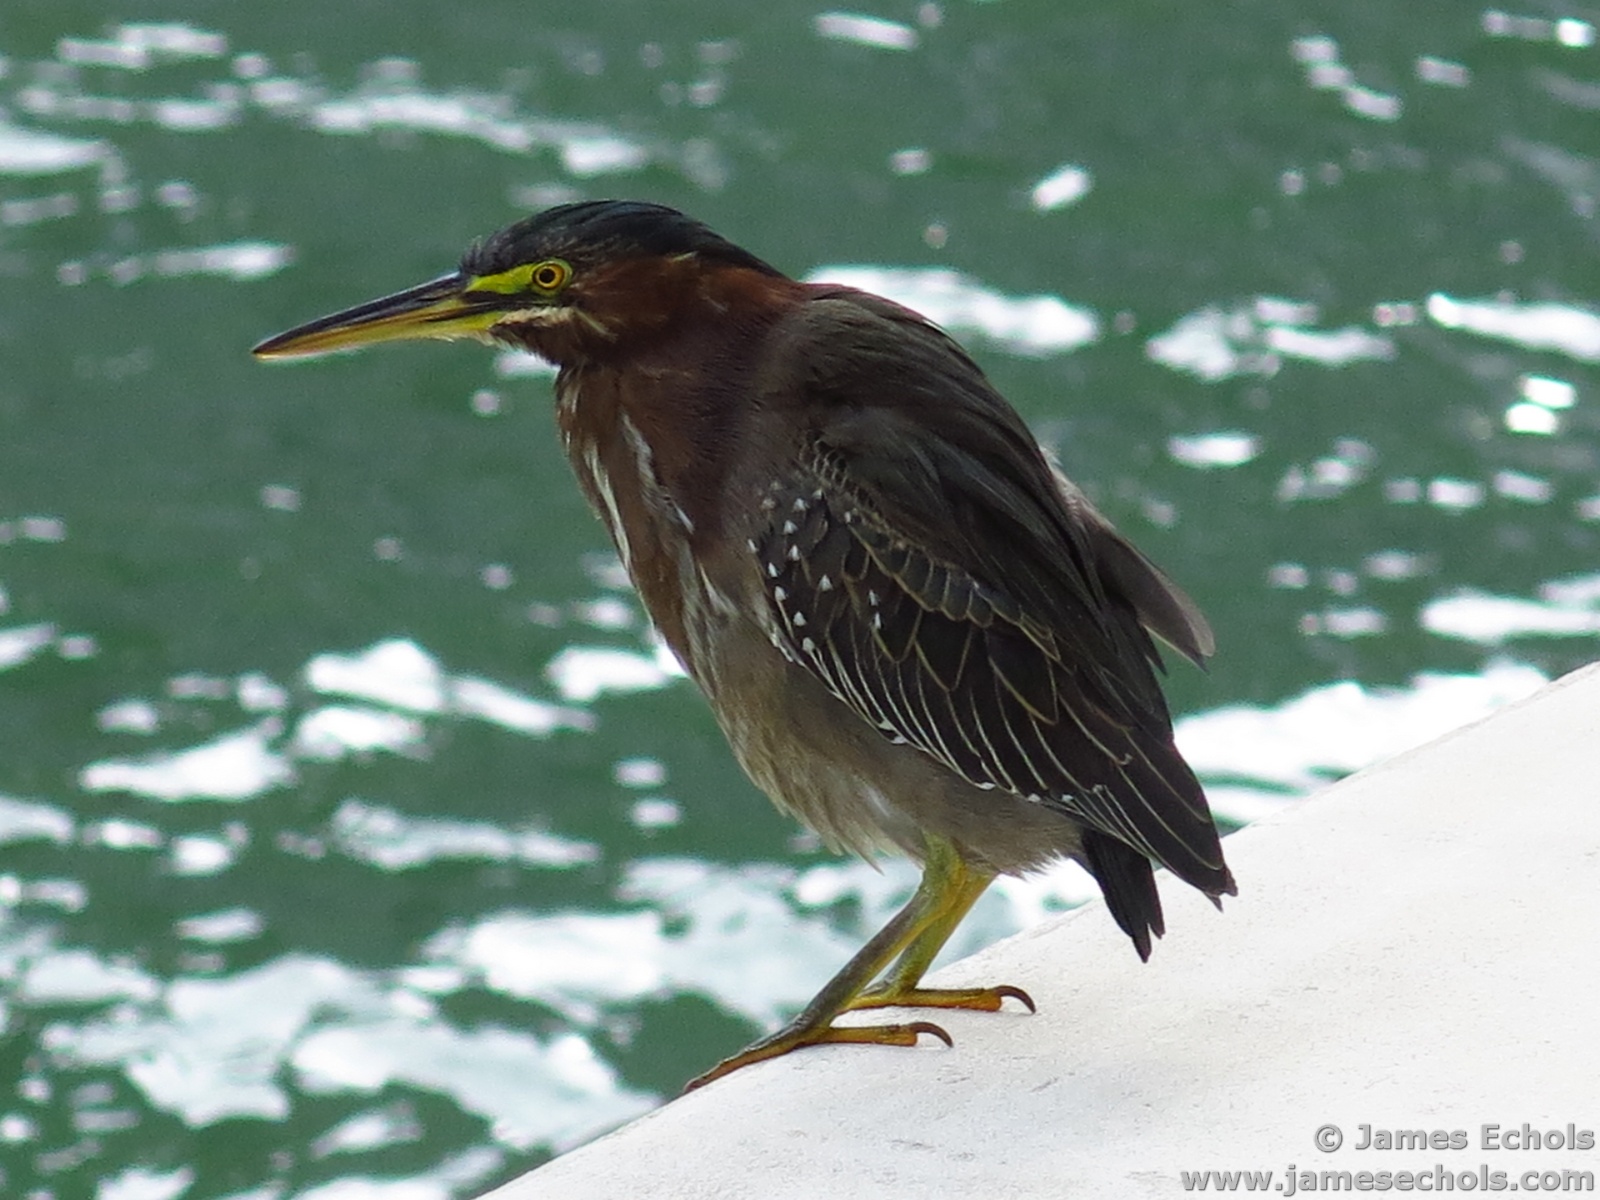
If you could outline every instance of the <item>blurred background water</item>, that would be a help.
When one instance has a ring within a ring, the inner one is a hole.
[[[32,1199],[459,1197],[487,1187],[660,1102],[687,1078],[798,1007],[911,887],[910,869],[839,860],[774,812],[735,768],[703,704],[654,641],[551,436],[550,374],[535,361],[474,346],[419,346],[271,370],[245,355],[261,335],[449,270],[467,241],[537,207],[583,197],[640,196],[681,206],[795,275],[853,281],[917,305],[961,336],[1085,489],[1212,615],[1221,649],[1209,674],[1177,668],[1170,684],[1182,742],[1230,825],[1283,806],[1337,776],[1484,714],[1593,657],[1600,624],[1596,228],[1600,175],[1600,56],[1592,7],[1369,0],[1212,5],[904,0],[851,11],[782,2],[128,3],[9,0],[0,12],[0,1193]],[[995,889],[953,948],[964,952],[1087,897],[1085,877],[1067,869]]]

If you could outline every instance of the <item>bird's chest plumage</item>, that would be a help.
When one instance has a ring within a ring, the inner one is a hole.
[[[726,585],[713,582],[714,567],[697,550],[711,540],[718,517],[717,507],[695,493],[692,476],[673,471],[658,452],[659,430],[648,425],[628,402],[614,376],[599,370],[564,371],[557,383],[557,417],[564,448],[583,492],[607,529],[619,557],[656,628],[703,689],[716,691],[716,652],[729,625],[748,616]]]

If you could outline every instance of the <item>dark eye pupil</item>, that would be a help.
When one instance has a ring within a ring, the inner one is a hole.
[[[554,287],[560,280],[560,273],[558,269],[550,266],[539,268],[535,275],[535,280],[541,287]]]

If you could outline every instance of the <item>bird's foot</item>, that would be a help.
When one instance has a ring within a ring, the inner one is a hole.
[[[948,1046],[953,1046],[953,1040],[944,1029],[934,1023],[918,1021],[874,1026],[837,1026],[826,1024],[810,1027],[791,1026],[755,1043],[687,1083],[684,1091],[692,1091],[746,1066],[781,1056],[804,1046],[832,1044],[859,1044],[914,1047],[921,1035],[928,1034],[941,1040]]]
[[[1026,991],[1008,984],[987,988],[897,988],[889,984],[883,984],[868,989],[845,1006],[847,1011],[891,1007],[924,1007],[994,1012],[1000,1010],[1005,999],[1014,999],[1025,1005],[1029,1012],[1037,1012],[1035,1003]]]

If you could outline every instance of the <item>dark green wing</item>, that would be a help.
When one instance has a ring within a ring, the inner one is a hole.
[[[1210,633],[1194,606],[1069,486],[1062,487],[1024,425],[958,347],[913,314],[875,298],[841,293],[816,303],[793,349],[799,358],[816,338],[805,387],[816,418],[791,474],[773,485],[765,534],[751,544],[760,558],[782,650],[889,738],[913,744],[981,789],[997,788],[1056,809],[1156,861],[1211,894],[1232,890],[1202,790],[1172,743],[1170,721],[1155,673],[1160,661],[1146,627],[1197,661],[1211,648]]]

